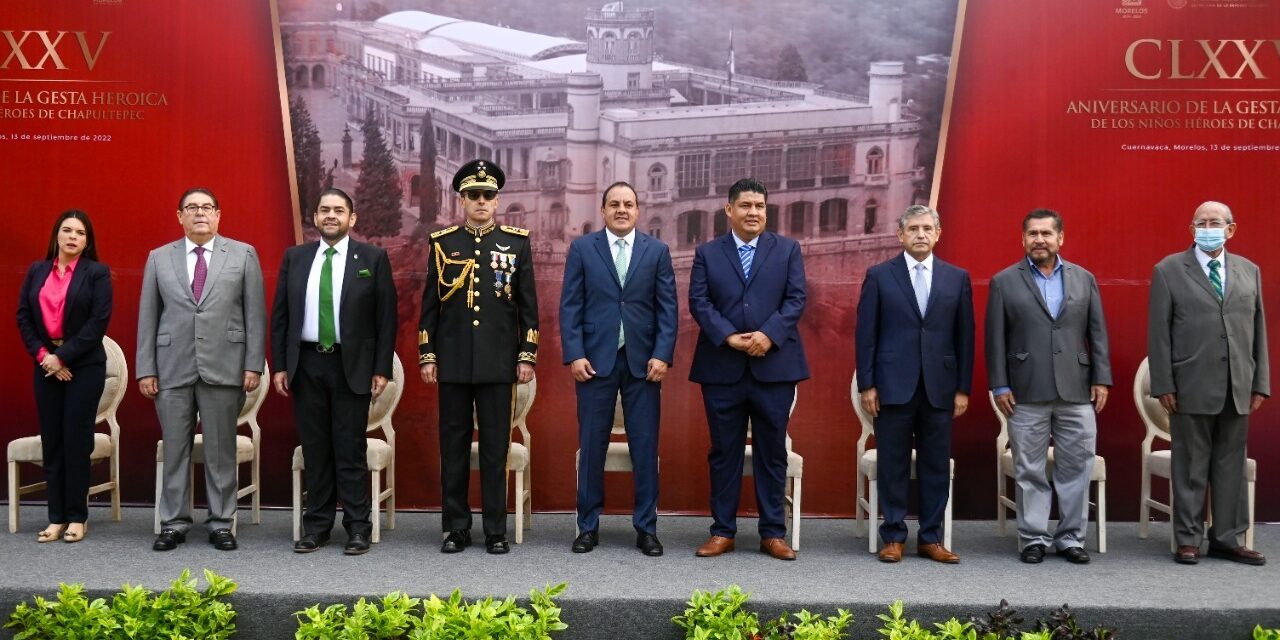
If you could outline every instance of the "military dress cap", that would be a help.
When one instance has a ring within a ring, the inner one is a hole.
[[[452,181],[452,187],[456,192],[461,193],[466,191],[479,189],[497,191],[501,189],[505,182],[505,175],[501,168],[494,162],[482,159],[476,159],[462,166],[455,174]]]

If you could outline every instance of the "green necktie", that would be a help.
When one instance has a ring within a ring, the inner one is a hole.
[[[615,259],[615,267],[618,279],[620,284],[625,286],[625,278],[628,267],[627,244],[626,239],[620,238],[615,241],[618,250]],[[624,329],[620,322],[618,341],[618,347],[622,348],[625,343]]]
[[[1220,301],[1224,298],[1223,284],[1220,271],[1221,264],[1218,260],[1214,259],[1208,262],[1209,272],[1209,279],[1214,290]]]
[[[332,246],[325,249],[325,259],[321,268],[319,288],[319,345],[327,349],[333,346],[337,339],[335,327],[332,264],[332,258],[336,251]]]

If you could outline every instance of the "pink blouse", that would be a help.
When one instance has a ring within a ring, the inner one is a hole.
[[[53,262],[49,275],[39,293],[38,298],[44,326],[50,338],[54,340],[64,339],[63,330],[64,309],[69,286],[73,278],[79,256],[65,268],[65,272],[59,275],[56,258]],[[42,362],[48,352],[44,347],[37,354],[37,363]]]

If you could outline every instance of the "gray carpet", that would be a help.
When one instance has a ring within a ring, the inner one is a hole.
[[[439,554],[439,514],[400,513],[395,531],[384,530],[382,540],[367,556],[342,556],[343,533],[337,530],[333,544],[312,555],[292,554],[289,511],[264,511],[262,525],[241,524],[238,552],[213,551],[199,528],[175,552],[152,552],[152,510],[127,507],[122,523],[110,522],[106,509],[93,508],[88,538],[80,544],[36,544],[35,533],[45,524],[43,506],[23,506],[24,528],[17,534],[0,534],[0,611],[6,616],[17,602],[54,592],[59,581],[84,583],[95,594],[111,593],[126,581],[161,590],[186,567],[197,574],[206,567],[236,580],[241,587],[234,597],[242,638],[291,638],[292,613],[310,604],[340,602],[402,590],[418,596],[461,588],[466,596],[527,594],[530,588],[566,581],[570,586],[561,599],[569,629],[562,638],[679,638],[670,617],[679,614],[693,589],[714,590],[736,583],[752,594],[751,604],[765,615],[803,608],[832,614],[838,606],[852,610],[856,619],[855,638],[875,638],[876,617],[894,598],[906,601],[908,615],[927,621],[984,614],[1005,598],[1030,621],[1044,616],[1056,606],[1068,602],[1085,625],[1106,624],[1119,630],[1121,638],[1247,638],[1254,624],[1280,628],[1280,555],[1266,567],[1248,567],[1210,558],[1191,568],[1174,564],[1168,552],[1168,523],[1154,523],[1151,538],[1139,541],[1134,523],[1110,523],[1108,554],[1096,554],[1090,566],[1076,566],[1050,555],[1041,566],[1020,564],[1013,536],[998,538],[994,521],[955,522],[953,548],[964,560],[957,566],[943,566],[914,556],[914,544],[900,565],[883,565],[867,552],[865,538],[854,538],[852,520],[805,519],[801,551],[797,562],[778,562],[758,552],[753,520],[741,520],[738,551],[719,558],[695,559],[692,551],[707,538],[708,517],[661,517],[658,524],[667,555],[651,559],[638,553],[629,518],[613,515],[602,519],[601,546],[588,555],[570,553],[575,521],[568,515],[537,513],[523,543],[506,556],[489,556],[479,546],[453,556]],[[1260,551],[1280,554],[1280,525],[1260,525],[1255,545]]]

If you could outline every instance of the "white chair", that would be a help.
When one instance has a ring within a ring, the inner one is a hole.
[[[997,518],[999,535],[1006,536],[1007,520],[1007,511],[1012,511],[1016,515],[1016,501],[1008,493],[1006,479],[1012,480],[1014,476],[1014,461],[1009,439],[1007,417],[1001,412],[996,404],[993,393],[988,391],[989,401],[994,411],[1000,426],[1000,431],[996,442],[997,464]],[[1094,510],[1096,521],[1095,531],[1098,553],[1106,553],[1106,483],[1107,477],[1105,459],[1101,456],[1095,454],[1093,467],[1090,476],[1090,482],[1094,487],[1095,499],[1089,501],[1090,508]],[[1047,454],[1046,473],[1050,482],[1052,482],[1055,459],[1054,446],[1049,446]]]
[[[1149,359],[1144,358],[1135,375],[1133,390],[1134,403],[1147,431],[1141,446],[1142,460],[1139,523],[1139,538],[1148,538],[1150,526],[1150,510],[1155,509],[1172,517],[1173,490],[1171,476],[1171,453],[1169,449],[1153,450],[1153,441],[1158,438],[1166,443],[1171,442],[1169,417],[1158,400],[1150,395],[1150,378]],[[1249,527],[1246,531],[1245,547],[1252,549],[1254,540],[1255,502],[1257,467],[1256,460],[1249,457],[1246,461],[1246,470]],[[1163,503],[1151,497],[1151,477],[1165,478],[1168,483],[1169,503]],[[1170,532],[1170,551],[1176,551],[1176,543],[1171,521]]]
[[[515,542],[520,545],[523,540],[523,530],[531,527],[531,438],[527,425],[527,416],[535,399],[537,383],[536,378],[527,383],[514,385],[514,391],[511,432],[520,431],[521,441],[510,440],[506,470],[514,473],[515,495],[515,521],[516,525]],[[479,441],[473,441],[470,450],[470,469],[479,470]],[[478,433],[478,423],[474,427]]]
[[[875,448],[867,448],[867,440],[874,435],[874,420],[861,406],[855,372],[850,385],[850,397],[861,427],[857,448],[857,462],[855,517],[855,534],[868,536],[868,552],[877,553],[879,546],[879,536],[872,531],[879,516],[877,470],[877,452]],[[944,537],[943,546],[950,550],[952,538],[952,516],[955,464],[953,457],[949,462],[949,476],[948,499],[944,515],[943,531]],[[911,450],[910,479],[916,479],[916,449]],[[868,517],[864,525],[864,514]]]
[[[802,494],[803,457],[793,451],[791,437],[788,432],[785,443],[787,454],[787,463],[786,480],[784,496],[786,505],[786,518],[791,519],[792,549],[798,551],[800,547],[801,502]],[[752,438],[752,431],[750,422],[748,422],[747,438],[749,443],[745,446],[743,473],[744,477],[753,475],[753,448],[750,442]],[[789,412],[789,416],[795,409],[798,392],[793,395],[793,400]]]
[[[95,432],[94,445],[90,457],[91,464],[105,460],[109,460],[109,477],[107,481],[89,488],[88,496],[110,491],[112,521],[121,521],[119,470],[119,426],[116,413],[129,384],[128,366],[123,352],[117,343],[109,337],[103,337],[103,344],[106,354],[106,376],[104,388],[98,403],[95,424],[107,423],[107,433]],[[19,506],[19,496],[46,489],[47,483],[41,482],[24,486],[20,484],[19,463],[44,464],[41,437],[37,435],[19,438],[9,442],[7,449],[8,481],[9,531],[16,534],[20,525]]]
[[[250,484],[237,488],[237,501],[251,494],[251,512],[253,524],[260,524],[260,450],[261,436],[257,416],[266,397],[270,381],[270,367],[265,363],[258,387],[253,392],[247,393],[237,420],[236,427],[249,426],[250,435],[236,435],[236,462],[238,475],[239,465],[250,463]],[[154,522],[154,533],[159,534],[162,528],[159,508],[163,485],[164,446],[162,440],[157,442]],[[189,485],[194,487],[194,466],[204,464],[203,433],[196,433],[193,438]],[[194,509],[194,490],[189,495],[188,510]],[[237,531],[238,513],[233,515],[232,524],[233,534]]]
[[[604,467],[604,472],[611,472],[634,473],[628,442],[624,441],[611,441],[607,448]],[[626,433],[621,395],[619,393],[615,407],[613,422],[610,435],[625,437]],[[581,452],[579,448],[575,453],[575,487],[577,486],[578,468]],[[660,464],[660,457],[656,462]]]
[[[381,513],[381,503],[387,502],[387,528],[395,529],[395,455],[396,451],[395,432],[392,421],[393,415],[403,394],[405,373],[400,358],[393,352],[393,374],[383,392],[370,403],[366,433],[381,430],[385,439],[366,438],[366,460],[371,476],[371,543],[380,543]],[[295,542],[300,539],[302,532],[303,498],[303,475],[305,463],[301,446],[296,446],[292,456],[292,496],[293,538]],[[381,477],[385,470],[386,475],[385,488]]]

